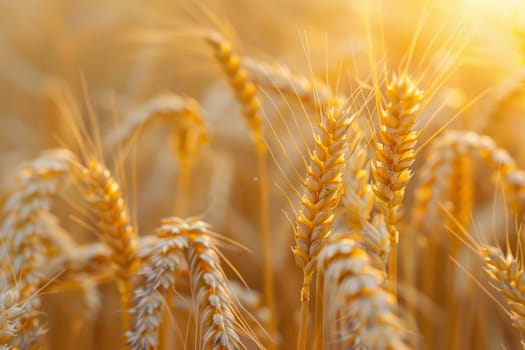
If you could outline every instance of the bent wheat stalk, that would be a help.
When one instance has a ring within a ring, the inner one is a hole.
[[[277,321],[276,316],[274,282],[272,260],[271,237],[269,229],[268,208],[268,191],[267,150],[264,139],[263,120],[260,103],[256,96],[257,89],[247,72],[242,66],[242,62],[239,56],[233,52],[232,44],[218,32],[209,32],[204,39],[211,46],[215,53],[216,58],[220,64],[242,108],[243,114],[251,131],[251,135],[256,147],[258,162],[258,173],[260,204],[260,229],[262,241],[263,257],[263,278],[265,301],[270,312],[267,327],[270,336],[275,337],[277,330]],[[269,349],[275,349],[276,345],[273,338],[269,345]]]
[[[272,65],[262,61],[249,57],[243,57],[242,61],[244,66],[249,73],[255,83],[266,89],[276,90],[287,96],[296,96],[303,102],[309,106],[317,110],[321,110],[329,105],[333,97],[329,88],[318,81],[310,80],[300,75],[291,72],[289,68],[281,64],[276,64]]]
[[[146,128],[158,120],[163,121],[170,130],[169,143],[180,167],[175,208],[176,214],[180,216],[185,215],[186,205],[188,198],[188,190],[190,186],[190,174],[195,162],[198,158],[201,147],[209,141],[209,134],[205,123],[201,115],[200,106],[194,98],[180,96],[172,93],[165,93],[157,96],[138,108],[129,116],[125,122],[108,137],[106,142],[108,149],[112,149],[118,144],[127,143],[133,136],[137,135],[140,129]]]
[[[498,146],[490,137],[468,131],[455,130],[447,132],[434,141],[428,153],[429,155],[423,168],[419,186],[416,190],[416,200],[414,205],[413,225],[418,229],[425,229],[429,231],[434,225],[439,209],[439,202],[446,194],[445,189],[450,190],[451,175],[458,171],[455,167],[457,160],[463,157],[480,158],[486,162],[493,170],[502,184],[502,189],[506,199],[506,205],[515,213],[523,215],[525,211],[525,172],[519,169],[515,161],[508,152]]]

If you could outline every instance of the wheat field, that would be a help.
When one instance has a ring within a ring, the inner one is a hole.
[[[525,2],[517,0],[285,0],[170,0],[0,1],[0,292],[0,349],[203,349],[333,350],[340,349],[399,350],[410,349],[525,349],[525,300],[524,243],[521,235],[525,209],[525,154],[522,141],[525,124]]]

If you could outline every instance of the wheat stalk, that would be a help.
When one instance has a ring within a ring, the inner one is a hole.
[[[348,146],[351,139],[349,132],[351,125],[355,119],[355,115],[351,115],[346,111],[342,110],[338,102],[334,101],[332,105],[323,116],[318,126],[318,131],[314,138],[315,143],[305,181],[303,193],[300,200],[301,206],[296,216],[294,229],[296,246],[292,247],[296,263],[303,271],[303,282],[300,299],[301,303],[301,317],[298,340],[298,350],[305,349],[306,335],[306,328],[310,295],[310,286],[317,264],[316,260],[324,240],[331,232],[335,217],[334,212],[338,206],[343,192],[343,172],[349,151]]]
[[[112,250],[111,260],[116,271],[121,297],[121,305],[124,310],[128,310],[132,306],[130,301],[133,291],[131,280],[138,266],[138,249],[136,239],[137,234],[131,224],[127,208],[119,185],[105,166],[95,158],[91,157],[87,161],[86,167],[79,166],[74,170],[80,185],[81,189],[97,220],[96,225],[101,238]],[[125,313],[123,317],[122,329],[127,330],[130,326],[129,316]]]
[[[259,216],[259,222],[262,241],[263,259],[263,278],[265,301],[270,311],[267,327],[268,331],[272,337],[277,333],[277,326],[274,289],[274,279],[272,263],[272,248],[271,235],[269,229],[268,209],[269,201],[268,196],[267,148],[264,140],[263,119],[260,103],[256,96],[257,89],[247,71],[242,66],[240,57],[233,52],[232,44],[218,32],[209,32],[204,38],[214,51],[216,57],[229,81],[231,87],[242,108],[243,115],[251,131],[251,135],[256,147],[258,162],[258,176],[260,201]],[[275,344],[273,340],[269,343],[269,349],[275,349]]]
[[[420,109],[423,93],[405,73],[400,76],[394,75],[391,82],[386,86],[386,103],[381,106],[379,117],[379,138],[376,144],[375,158],[372,164],[372,172],[375,182],[373,189],[375,194],[376,205],[384,216],[390,238],[389,277],[392,281],[394,290],[397,288],[397,246],[399,238],[399,233],[396,227],[398,219],[398,212],[404,197],[406,186],[413,174],[410,169],[415,159],[415,147],[417,140],[417,134],[415,127]]]

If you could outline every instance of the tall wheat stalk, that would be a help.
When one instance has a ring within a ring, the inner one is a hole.
[[[334,213],[339,204],[343,190],[343,172],[349,151],[348,146],[351,136],[349,132],[355,117],[347,111],[343,110],[338,101],[334,101],[321,118],[314,139],[315,143],[308,168],[302,196],[300,200],[301,206],[295,218],[295,244],[293,251],[297,265],[303,270],[303,282],[300,294],[301,310],[297,349],[302,350],[306,349],[307,335],[307,323],[309,310],[310,292],[310,287],[316,268],[317,258],[326,238],[330,234],[335,217]]]
[[[385,100],[379,112],[379,135],[376,145],[375,157],[372,166],[372,173],[375,181],[374,190],[377,207],[384,216],[390,240],[389,270],[389,277],[392,281],[394,290],[397,290],[397,246],[399,238],[399,233],[396,225],[399,219],[398,212],[403,200],[406,186],[413,174],[410,168],[415,160],[415,147],[417,140],[417,134],[415,127],[420,109],[423,93],[405,73],[398,76],[394,75],[387,86]]]
[[[110,172],[100,161],[93,157],[88,159],[86,167],[78,166],[75,172],[82,191],[89,205],[97,220],[96,224],[101,238],[112,250],[111,260],[114,266],[119,284],[122,310],[129,310],[131,306],[131,300],[133,292],[132,278],[138,267],[138,248],[136,240],[137,234],[131,224],[128,210],[119,185]],[[122,336],[130,328],[131,322],[129,314],[125,312],[122,318]]]
[[[272,259],[272,241],[269,228],[268,207],[269,203],[268,192],[267,149],[264,138],[263,125],[263,118],[259,101],[256,96],[257,89],[246,70],[242,65],[241,58],[233,52],[232,44],[218,32],[210,32],[206,37],[207,43],[213,48],[216,57],[229,81],[237,99],[241,105],[243,114],[251,130],[251,135],[256,147],[260,203],[259,214],[259,222],[262,241],[263,259],[263,281],[266,303],[270,311],[267,327],[271,337],[275,336],[277,328],[274,282]],[[269,345],[269,349],[275,349],[276,345],[273,339]]]

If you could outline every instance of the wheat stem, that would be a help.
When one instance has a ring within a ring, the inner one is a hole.
[[[263,250],[263,280],[265,300],[270,313],[267,326],[268,331],[272,337],[272,341],[268,345],[270,350],[277,348],[273,338],[277,331],[277,321],[276,317],[274,277],[273,275],[271,237],[268,224],[268,175],[266,163],[267,159],[267,152],[262,125],[263,121],[259,102],[256,96],[256,86],[251,80],[246,70],[241,66],[242,62],[239,56],[233,52],[231,43],[226,40],[223,36],[216,32],[210,32],[206,37],[207,43],[213,48],[217,59],[226,75],[235,94],[243,109],[243,114],[251,130],[252,138],[255,144],[258,161],[258,175],[260,199],[259,216],[259,221]]]

